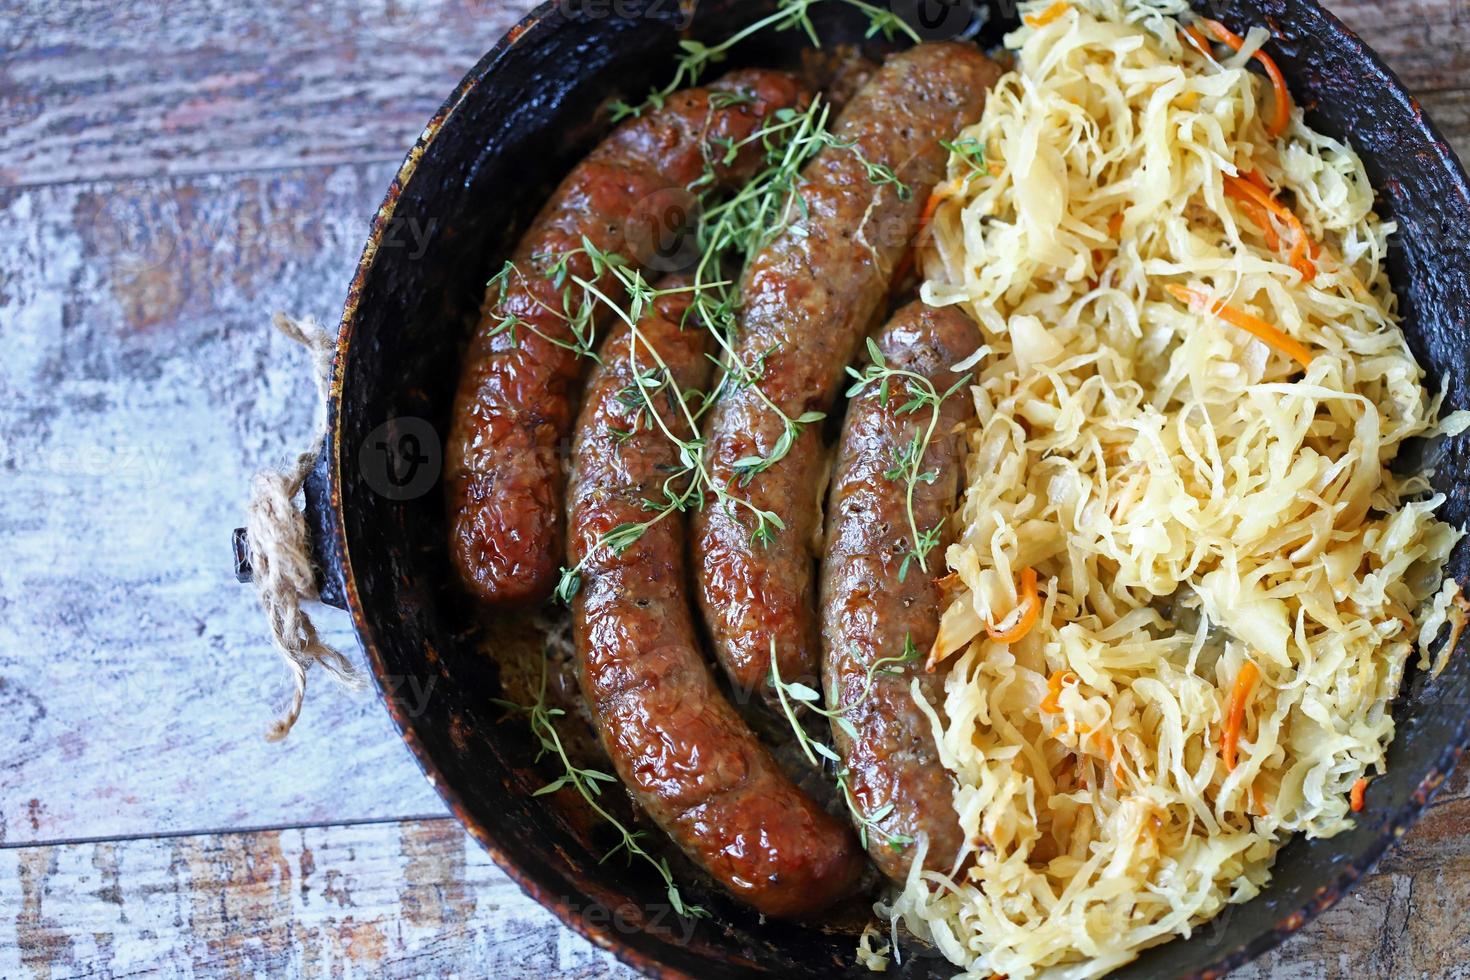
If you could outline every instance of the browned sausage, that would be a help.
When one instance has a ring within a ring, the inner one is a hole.
[[[704,387],[710,372],[704,329],[677,327],[687,301],[660,299],[662,317],[650,316],[640,324],[641,341],[634,345],[628,328],[619,326],[604,346],[576,427],[569,495],[569,562],[581,565],[582,583],[572,605],[580,682],[602,740],[619,774],[644,809],[694,861],[729,891],[765,914],[784,918],[815,913],[853,890],[864,862],[851,830],[803,796],[724,698],[700,649],[686,584],[685,518],[675,511],[656,523],[619,555],[597,542],[613,528],[653,517],[643,501],[663,499],[662,487],[678,464],[677,450],[639,406],[624,397],[636,381],[630,349],[640,372],[656,366],[650,348],[657,351],[683,390]],[[692,430],[663,390],[653,398],[665,425],[685,439]]]
[[[819,655],[812,574],[823,462],[819,428],[808,425],[783,459],[753,476],[736,465],[745,459],[770,457],[784,433],[786,423],[763,402],[762,394],[790,418],[832,409],[845,369],[881,308],[894,270],[917,228],[922,208],[948,158],[940,143],[980,116],[986,92],[1001,69],[972,46],[948,43],[923,45],[891,58],[858,93],[840,116],[835,135],[857,148],[825,148],[803,173],[804,214],[754,259],[744,284],[738,351],[746,365],[764,364],[754,386],[730,388],[717,405],[708,430],[711,477],[731,493],[777,515],[785,526],[766,544],[752,540],[756,524],[748,510],[708,503],[693,525],[700,603],[716,652],[738,689],[765,692],[773,641],[783,679],[814,682]],[[865,162],[890,167],[909,190],[903,195],[890,183],[874,183]]]
[[[888,810],[868,835],[868,850],[875,863],[891,880],[904,881],[915,849],[903,839],[928,838],[925,867],[949,872],[963,839],[952,801],[952,781],[939,760],[930,723],[912,699],[910,685],[917,678],[921,695],[942,715],[943,683],[940,675],[923,671],[922,662],[877,665],[885,658],[903,658],[908,638],[921,655],[928,651],[937,633],[941,598],[935,575],[949,540],[946,534],[927,558],[927,574],[914,562],[899,576],[914,540],[906,508],[907,481],[886,478],[897,456],[930,424],[933,408],[900,411],[909,398],[902,383],[894,379],[885,407],[874,390],[855,398],[848,406],[828,508],[827,542],[821,584],[824,678],[830,709],[841,711],[857,737],[835,724],[832,733],[861,813],[872,815]],[[954,307],[936,310],[915,302],[897,313],[877,341],[888,366],[927,377],[941,395],[960,378],[948,369],[974,352],[981,340],[977,327]],[[957,424],[974,416],[973,400],[962,390],[945,399],[919,472],[938,474],[932,482],[915,482],[914,521],[920,531],[949,526],[959,480]]]
[[[705,172],[707,153],[715,162],[716,185],[731,185],[749,177],[764,156],[757,140],[727,166],[715,141],[744,139],[772,112],[804,101],[803,88],[788,74],[766,71],[734,72],[709,88],[675,93],[660,107],[622,125],[564,180],[514,250],[515,274],[487,289],[481,317],[463,363],[446,453],[446,484],[452,558],[463,581],[482,601],[502,605],[540,601],[551,592],[563,551],[563,468],[558,452],[573,420],[577,384],[583,367],[576,353],[558,345],[573,340],[560,286],[547,273],[554,262],[590,241],[597,249],[618,253],[635,265],[649,258],[635,244],[645,224],[659,230],[661,212]],[[589,256],[580,253],[569,260],[569,274],[594,281],[613,298],[621,297],[609,275],[595,277]]]

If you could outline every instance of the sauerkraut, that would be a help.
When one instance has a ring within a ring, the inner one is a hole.
[[[1405,440],[1464,426],[1462,414],[1443,421],[1400,331],[1383,262],[1392,223],[1379,219],[1363,165],[1349,146],[1307,128],[1298,109],[1274,138],[1272,87],[1245,63],[1267,34],[1253,29],[1237,54],[1180,39],[1191,17],[1182,1],[1083,0],[1021,4],[1027,23],[1006,39],[1018,62],[991,95],[982,119],[956,139],[924,259],[926,301],[962,305],[982,324],[987,344],[970,364],[978,421],[968,435],[968,469],[936,655],[947,673],[944,717],[930,715],[969,845],[952,874],[918,872],[884,910],[933,943],[969,976],[1098,975],[1256,895],[1287,835],[1331,836],[1350,826],[1353,785],[1381,770],[1394,729],[1390,708],[1414,648],[1433,669],[1432,643],[1465,617],[1457,586],[1441,571],[1461,532],[1433,516],[1441,501],[1422,474],[1398,476],[1388,466]],[[986,633],[1015,613],[1024,569],[1040,579],[1041,616],[1023,639],[1003,644]],[[1229,318],[1277,330],[1280,342],[1267,344]],[[1271,205],[1297,216],[1295,230]]]

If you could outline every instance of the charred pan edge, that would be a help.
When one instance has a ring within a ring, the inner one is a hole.
[[[427,150],[456,109],[514,45],[537,42],[537,29],[555,20],[563,0],[547,0],[510,29],[471,70],[431,118],[396,173],[372,221],[370,231],[349,289],[340,322],[329,400],[329,438],[324,450],[330,476],[330,523],[339,567],[327,570],[328,579],[339,576],[360,646],[368,658],[378,693],[420,769],[456,817],[495,862],[531,898],[554,914],[560,921],[596,945],[613,953],[620,961],[651,977],[686,978],[689,974],[673,971],[631,947],[608,925],[590,924],[571,907],[568,896],[555,894],[506,853],[497,837],[468,811],[456,790],[444,779],[435,760],[419,738],[413,718],[387,678],[389,672],[377,642],[374,625],[363,604],[356,581],[342,507],[342,424],[343,379],[359,314],[359,303],[399,200]]]
[[[636,949],[609,926],[585,921],[570,905],[568,896],[554,895],[543,882],[506,853],[496,836],[468,812],[455,788],[449,786],[416,731],[416,723],[390,682],[373,623],[359,595],[342,509],[342,425],[343,377],[360,312],[359,303],[400,197],[445,122],[515,44],[535,43],[556,24],[561,0],[549,0],[529,14],[486,54],[433,116],[398,171],[376,215],[349,290],[341,320],[329,407],[330,435],[324,454],[330,477],[330,525],[337,567],[327,569],[328,578],[340,576],[359,641],[371,666],[382,699],[419,766],[459,820],[499,866],[533,899],[550,910],[566,925],[633,968],[653,977],[689,977]],[[1389,846],[1418,820],[1470,743],[1470,720],[1466,718],[1407,802],[1385,819],[1374,842],[1360,858],[1337,873],[1309,903],[1281,919],[1274,928],[1221,952],[1210,966],[1189,975],[1214,979],[1274,948],[1336,902],[1361,878],[1374,868]],[[1393,74],[1369,48],[1337,18],[1311,1],[1262,0],[1267,23],[1281,36],[1277,21],[1289,21],[1295,38],[1313,31],[1320,41],[1349,53],[1364,69],[1357,83],[1380,89],[1379,100],[1401,100],[1414,118],[1414,126],[1438,152],[1434,165],[1450,175],[1463,202],[1470,202],[1470,184],[1444,139]]]
[[[1358,881],[1373,871],[1392,843],[1398,841],[1423,815],[1470,745],[1470,717],[1466,717],[1406,803],[1382,821],[1376,840],[1359,858],[1342,869],[1334,879],[1320,887],[1314,900],[1279,920],[1276,927],[1223,953],[1212,965],[1191,975],[1199,980],[1215,980],[1275,948],[1323,912],[1335,905]],[[1362,75],[1352,81],[1356,87],[1379,90],[1373,98],[1383,103],[1398,98],[1409,108],[1415,126],[1435,149],[1438,157],[1436,162],[1457,186],[1462,206],[1470,203],[1470,181],[1452,149],[1397,76],[1368,45],[1340,19],[1313,0],[1290,6],[1285,0],[1264,0],[1265,20],[1275,38],[1312,36],[1320,43],[1351,53],[1361,66]],[[1282,31],[1280,22],[1290,22],[1290,33]]]
[[[1200,980],[1217,980],[1281,944],[1319,915],[1332,907],[1355,886],[1358,881],[1372,872],[1391,844],[1397,842],[1420,818],[1466,751],[1467,727],[1462,725],[1458,738],[1447,747],[1439,762],[1424,778],[1408,803],[1385,822],[1375,843],[1358,862],[1348,865],[1335,880],[1319,889],[1317,897],[1305,906],[1281,919],[1275,928],[1259,935],[1225,954],[1211,966],[1189,975]]]

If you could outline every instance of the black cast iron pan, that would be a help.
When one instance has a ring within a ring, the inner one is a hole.
[[[576,930],[647,973],[715,978],[761,972],[783,977],[869,976],[852,958],[862,908],[813,925],[766,922],[719,894],[688,885],[714,916],[691,927],[668,912],[661,882],[641,865],[598,861],[609,841],[563,796],[531,797],[556,770],[537,766],[531,733],[490,702],[512,686],[503,666],[539,639],[528,618],[485,623],[457,596],[447,559],[438,467],[460,349],[487,279],[554,184],[608,128],[602,105],[615,95],[636,98],[668,75],[680,35],[719,40],[772,8],[772,0],[621,0],[616,4],[562,1],[537,8],[483,58],[430,122],[398,173],[376,217],[343,313],[331,403],[331,435],[307,492],[326,600],[349,609],[385,702],[426,774],[473,835],[525,890]],[[1436,384],[1449,386],[1451,407],[1464,407],[1470,308],[1470,189],[1459,163],[1417,104],[1370,50],[1337,20],[1308,0],[1230,0],[1211,4],[1210,13],[1238,30],[1265,23],[1275,35],[1272,50],[1314,127],[1356,146],[1379,193],[1379,208],[1400,223],[1389,261],[1411,347]],[[1194,933],[1149,951],[1117,976],[1210,976],[1224,972],[1275,945],[1340,896],[1420,814],[1465,747],[1470,660],[1462,648],[1436,681],[1414,673],[1395,709],[1399,731],[1388,753],[1388,775],[1374,780],[1356,829],[1329,840],[1294,840],[1282,850],[1266,893]],[[892,7],[931,40],[967,32],[992,47],[1016,17],[1006,0],[945,11],[923,0],[893,0]],[[1449,443],[1433,481],[1450,498],[1440,515],[1458,525],[1470,516],[1470,439]],[[763,36],[735,52],[732,64],[790,65],[799,59],[798,34]],[[813,10],[825,41],[864,44],[865,23],[842,5],[824,3]],[[900,976],[950,976],[952,966],[911,943]],[[1455,552],[1451,572],[1464,581],[1468,548]],[[424,229],[431,231],[424,250],[407,246]]]

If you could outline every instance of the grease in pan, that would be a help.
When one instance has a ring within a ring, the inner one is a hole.
[[[1425,656],[1445,622],[1464,623],[1458,589],[1440,570],[1460,533],[1435,519],[1423,477],[1397,477],[1386,468],[1403,440],[1456,429],[1458,416],[1441,422],[1393,318],[1393,299],[1380,265],[1389,228],[1371,213],[1372,191],[1352,151],[1306,129],[1283,92],[1241,67],[1252,58],[1273,69],[1261,32],[1175,22],[1178,5],[1095,0],[1030,6],[1013,41],[1020,59],[978,124],[948,138],[950,179],[922,209],[926,301],[963,307],[984,328],[986,345],[965,360],[979,421],[967,427],[969,482],[943,569],[919,561],[908,574],[942,577],[946,610],[930,661],[941,665],[944,699],[912,687],[939,760],[956,778],[953,799],[964,844],[948,865],[911,861],[905,886],[879,904],[971,973],[1025,976],[1057,964],[1083,975],[1105,972],[1259,890],[1285,833],[1335,834],[1364,806],[1363,781],[1393,735],[1388,709],[1414,646]],[[779,406],[768,391],[764,408],[799,430],[731,466],[743,479],[714,481],[683,438],[677,458],[709,513],[750,521],[750,556],[788,523],[780,508],[751,495],[804,431],[808,463],[825,406]],[[803,729],[794,704],[831,721],[843,742],[847,709],[789,675],[768,687],[810,752],[831,758],[845,805],[865,833],[893,811],[856,785],[840,759]],[[762,386],[764,351],[742,351],[734,312],[753,298],[749,281],[718,325],[732,379],[699,409]],[[785,207],[756,237],[812,233],[796,179]],[[910,189],[890,163],[857,150],[871,197]],[[899,560],[923,553],[937,528],[909,526],[890,538]],[[767,583],[743,562],[745,589],[811,590],[799,567]],[[780,354],[817,363],[821,333],[785,337]],[[720,640],[731,605],[705,597],[705,610]],[[621,527],[591,549],[627,550],[638,538]],[[635,274],[632,313],[654,296]],[[728,301],[732,290],[704,279],[694,287]],[[891,281],[898,263],[874,251],[875,265]],[[912,672],[914,658],[896,648],[894,670]],[[894,461],[895,483],[925,477]],[[829,157],[853,146],[817,136]],[[582,253],[615,265],[618,257],[588,245]],[[927,834],[898,844],[926,854]],[[683,502],[653,512],[681,521]],[[894,397],[914,395],[899,378]]]

